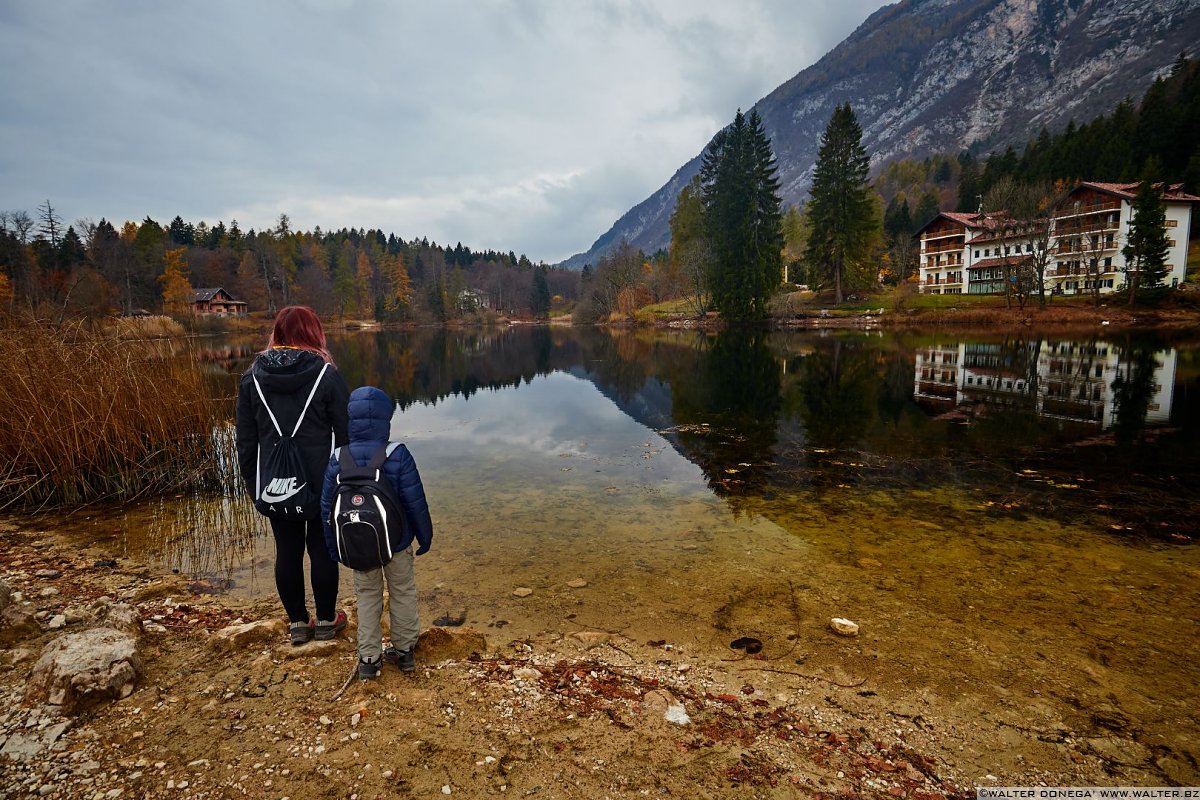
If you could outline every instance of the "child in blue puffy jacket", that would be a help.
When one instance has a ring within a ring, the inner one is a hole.
[[[369,570],[354,570],[353,581],[357,598],[359,677],[365,680],[377,678],[381,662],[391,663],[407,673],[415,668],[413,653],[419,634],[416,587],[413,570],[413,539],[417,542],[416,556],[429,551],[432,538],[432,523],[422,482],[414,460],[406,447],[399,443],[383,463],[384,477],[390,484],[406,518],[402,540],[394,544],[392,559],[385,566]],[[348,406],[349,451],[357,465],[364,466],[378,450],[389,442],[395,403],[377,387],[363,386],[351,393]],[[335,451],[326,468],[321,499],[321,514],[327,546],[333,559],[338,560],[338,548],[330,517],[340,471],[339,452]],[[381,624],[385,583],[389,597],[390,646],[383,648]]]

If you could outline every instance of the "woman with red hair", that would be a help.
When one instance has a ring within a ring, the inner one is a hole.
[[[348,442],[347,419],[348,388],[329,353],[320,320],[312,309],[304,306],[287,306],[277,313],[267,346],[240,379],[237,403],[237,450],[241,476],[260,513],[268,516],[276,544],[275,582],[288,619],[291,643],[298,646],[312,639],[332,639],[346,624],[346,613],[337,609],[338,566],[328,554],[319,513],[319,499],[324,468],[333,449]],[[303,561],[307,549],[315,613],[313,617],[307,608]]]

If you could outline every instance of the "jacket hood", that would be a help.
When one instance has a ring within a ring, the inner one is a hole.
[[[351,442],[369,441],[383,443],[390,439],[391,423],[395,408],[395,404],[385,392],[373,386],[362,386],[351,393],[348,406],[349,428],[349,438]]]
[[[257,356],[250,369],[251,374],[266,388],[279,393],[290,393],[311,385],[325,363],[321,357],[310,351],[301,349],[277,347],[269,349]]]

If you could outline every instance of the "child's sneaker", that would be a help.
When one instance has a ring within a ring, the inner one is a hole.
[[[363,681],[377,679],[379,672],[381,663],[380,659],[369,660],[365,659],[360,659],[358,663],[358,678]]]
[[[347,616],[344,611],[339,610],[335,613],[335,617],[332,621],[324,620],[318,620],[316,623],[314,639],[322,641],[333,639],[337,633],[346,627],[347,623]]]
[[[310,619],[308,622],[294,622],[290,623],[289,628],[290,641],[293,646],[299,646],[304,644],[313,639],[315,634],[315,621]]]
[[[389,646],[383,651],[382,660],[387,663],[396,666],[401,672],[411,672],[415,670],[415,661],[412,649],[405,651],[399,650],[393,646]]]

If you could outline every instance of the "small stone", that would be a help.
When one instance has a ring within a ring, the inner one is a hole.
[[[444,795],[451,795],[451,789],[450,785],[443,785],[441,790]]]
[[[357,726],[361,720],[361,713],[354,713],[350,718],[350,723],[352,727]]]
[[[687,673],[691,669],[691,665],[687,664],[679,664],[676,668],[677,672],[681,674]]]
[[[55,596],[60,593],[58,588],[52,586],[50,587],[45,587],[38,592],[38,596],[42,598],[47,598]]]
[[[52,630],[60,629],[66,626],[66,616],[62,614],[52,616],[48,623],[48,628]]]
[[[323,714],[319,719],[319,720],[322,725],[327,727],[333,725],[333,720],[329,717]]]
[[[35,572],[35,577],[43,579],[56,579],[62,576],[62,572],[55,569],[42,569]]]
[[[679,725],[689,725],[691,721],[683,705],[677,702],[669,704],[664,714],[664,719],[668,722]]]
[[[835,617],[830,620],[830,626],[833,631],[841,636],[852,637],[857,636],[859,632],[859,624],[847,619]]]
[[[522,667],[514,670],[512,674],[516,678],[528,682],[532,682],[536,681],[542,677],[542,673],[538,669],[531,667]]]
[[[512,594],[517,597],[522,598],[527,597],[533,594],[533,589],[526,587],[519,587],[514,590]],[[448,787],[444,787],[444,789],[448,789]]]
[[[380,775],[385,779],[391,779],[394,775],[394,771],[390,770],[384,770]]]
[[[571,588],[584,588],[588,586],[588,581],[582,578],[575,578],[567,583],[566,585]]]

